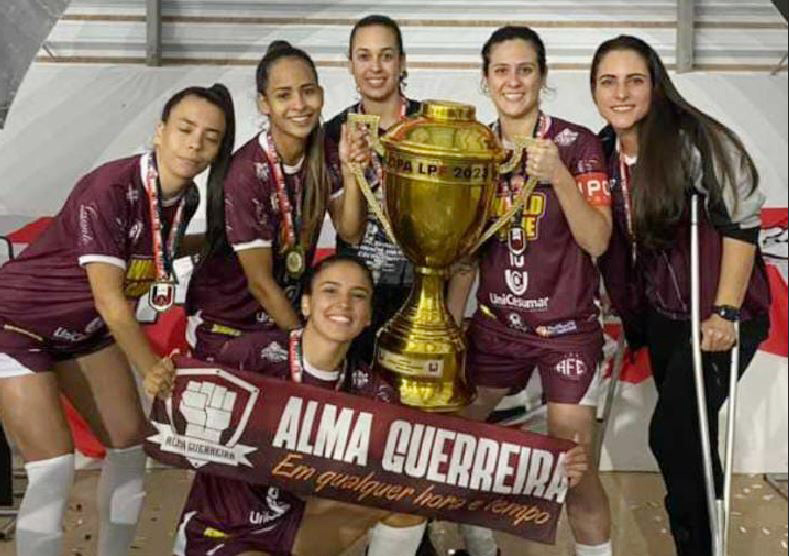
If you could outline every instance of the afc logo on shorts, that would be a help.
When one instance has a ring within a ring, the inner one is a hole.
[[[555,368],[557,373],[571,380],[578,380],[588,372],[587,364],[575,353],[570,353],[556,363]]]

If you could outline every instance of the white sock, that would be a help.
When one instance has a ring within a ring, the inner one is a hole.
[[[406,527],[393,527],[380,522],[369,530],[369,542],[367,556],[393,556],[395,553],[398,556],[415,556],[426,528],[427,522],[414,526]]]
[[[465,542],[466,549],[470,556],[496,556],[498,552],[498,548],[491,529],[473,525],[463,524],[459,524],[459,531]]]
[[[578,544],[576,544],[576,556],[613,556],[611,541],[610,540],[603,544],[594,546]]]
[[[108,449],[99,481],[97,493],[97,510],[99,525],[97,556],[118,556],[127,554],[134,537],[141,508],[144,500],[143,481],[145,470],[146,457],[140,445],[124,449]]]
[[[62,549],[62,522],[74,475],[74,454],[69,454],[45,460],[32,461],[25,464],[28,480],[28,485],[18,513],[16,529],[16,544],[17,556],[60,556]]]

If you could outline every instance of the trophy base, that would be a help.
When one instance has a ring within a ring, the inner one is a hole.
[[[444,282],[442,272],[428,269],[416,269],[414,286],[404,306],[378,333],[372,368],[384,374],[398,390],[401,404],[432,412],[457,412],[473,400],[473,394],[464,382],[466,345],[461,332],[447,310],[443,294]]]

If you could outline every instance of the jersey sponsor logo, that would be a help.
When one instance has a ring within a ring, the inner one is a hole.
[[[531,195],[527,203],[525,204],[520,227],[524,230],[526,241],[536,240],[539,236],[539,224],[546,211],[546,197],[544,193],[536,192]]]
[[[523,271],[508,269],[505,272],[505,281],[512,294],[519,296],[523,295],[526,291],[528,286],[528,273]]]
[[[575,176],[577,185],[582,196],[592,205],[601,205],[606,206],[611,204],[611,192],[607,174],[603,173],[586,173]]]
[[[365,388],[370,382],[370,378],[369,373],[357,368],[351,375],[351,379],[352,383],[357,390],[361,390]]]
[[[203,535],[205,538],[220,539],[228,538],[230,536],[228,534],[213,527],[206,527],[203,532]]]
[[[144,259],[134,258],[128,264],[125,281],[125,296],[131,298],[136,298],[147,294],[156,278],[156,269],[154,261],[148,258]]]
[[[240,465],[253,467],[247,456],[258,448],[237,443],[247,426],[250,415],[260,393],[257,387],[222,369],[179,369],[178,374],[190,377],[185,386],[174,392],[165,404],[169,422],[151,422],[157,430],[157,434],[147,439],[160,446],[161,450],[177,454],[187,459],[194,468],[199,468],[209,463],[213,463],[236,467]]]
[[[83,331],[76,331],[61,327],[56,328],[52,334],[54,338],[74,343],[83,341],[89,338],[102,328],[105,323],[101,317],[96,317],[88,323]]]
[[[544,325],[536,327],[536,332],[539,336],[546,337],[551,337],[566,334],[577,330],[578,326],[575,320],[568,321],[552,325]]]
[[[90,243],[94,240],[92,230],[92,222],[96,220],[97,216],[97,212],[95,207],[91,205],[86,205],[84,204],[80,206],[79,213],[80,240],[82,244]]]
[[[508,307],[526,310],[532,312],[543,312],[548,310],[549,306],[549,297],[547,296],[534,299],[525,299],[519,296],[512,294],[504,294],[490,293],[490,303],[497,307]]]
[[[528,326],[524,324],[523,320],[520,314],[516,313],[512,313],[507,316],[508,326],[513,329],[523,332],[527,332],[529,330]]]
[[[280,499],[281,491],[277,488],[271,487],[267,489],[266,500],[266,505],[269,507],[264,511],[250,511],[249,522],[252,525],[261,527],[253,531],[252,534],[261,534],[269,532],[277,526],[276,521],[289,512],[291,508],[291,504]]]
[[[129,239],[134,242],[138,241],[143,229],[143,225],[142,221],[138,220],[130,227],[128,234]]]
[[[288,357],[288,350],[282,346],[276,341],[272,341],[269,345],[261,349],[260,354],[261,359],[276,363],[287,361]]]
[[[127,190],[126,198],[131,205],[136,204],[139,200],[139,191],[134,184],[130,184]]]
[[[555,369],[557,373],[571,379],[578,379],[588,372],[587,366],[583,360],[576,354],[569,354],[568,356],[556,363]]]
[[[259,311],[256,315],[256,321],[260,324],[268,324],[272,322],[274,322],[273,321],[269,315],[264,311]]]
[[[270,181],[270,169],[269,164],[265,163],[254,163],[255,174],[260,181],[266,182]]]
[[[572,145],[578,139],[579,133],[568,128],[566,128],[555,136],[554,141],[558,146],[563,147],[568,147]]]

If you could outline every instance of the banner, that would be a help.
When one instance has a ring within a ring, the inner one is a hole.
[[[563,466],[565,452],[574,446],[572,442],[370,400],[361,397],[228,369],[186,358],[176,358],[178,370],[172,395],[166,402],[157,399],[153,405],[145,447],[151,457],[171,465],[241,480],[275,486],[293,492],[456,522],[481,525],[547,544],[554,544],[558,519],[569,486]]]

